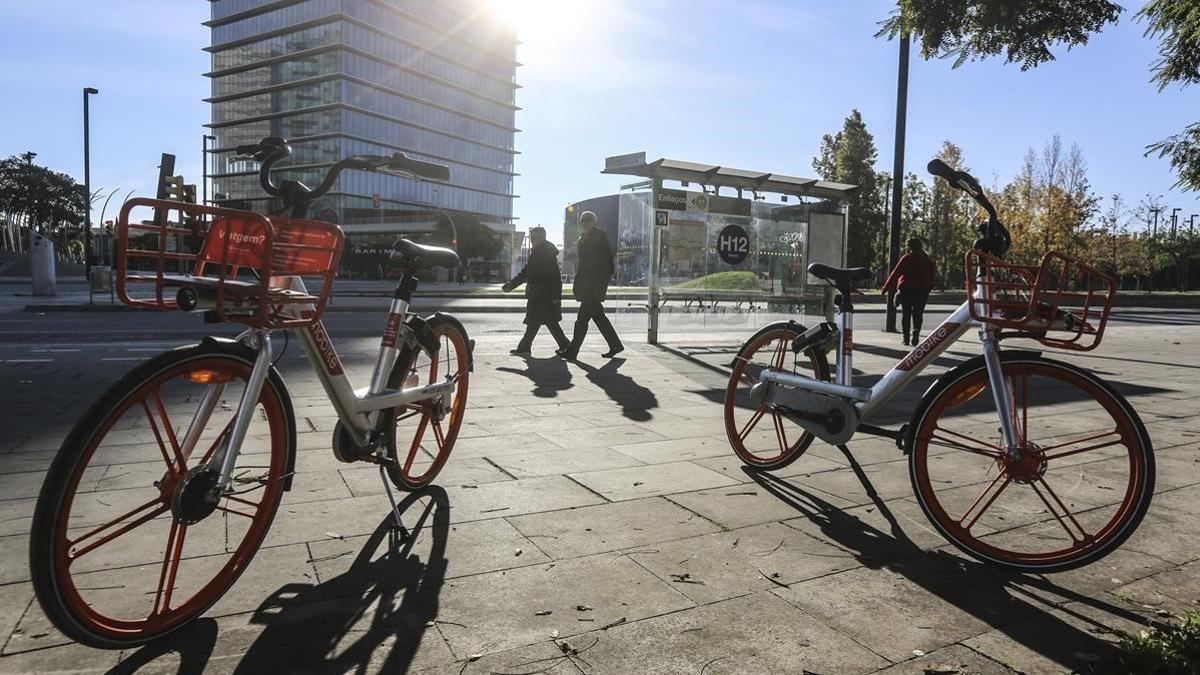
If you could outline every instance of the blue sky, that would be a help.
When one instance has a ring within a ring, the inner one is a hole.
[[[893,4],[885,1],[745,0],[736,4],[715,0],[558,0],[552,16],[523,28],[518,148],[516,213],[520,227],[547,224],[555,240],[565,203],[613,191],[622,181],[599,173],[605,156],[633,151],[749,169],[807,175],[821,134],[836,130],[851,107],[860,109],[879,146],[880,168],[891,169],[897,44],[872,37]],[[0,110],[0,156],[34,150],[40,162],[82,178],[80,88],[95,85],[102,93],[92,99],[93,187],[151,190],[160,151],[177,154],[177,172],[198,181],[202,124],[208,120],[205,44],[208,3],[202,0],[127,0],[121,3],[78,0],[0,3],[0,24],[11,28],[0,47],[0,84],[8,95]],[[1055,133],[1082,146],[1094,190],[1103,197],[1119,191],[1132,203],[1151,191],[1188,214],[1200,211],[1198,195],[1170,191],[1174,178],[1164,160],[1142,157],[1144,145],[1177,131],[1200,116],[1200,89],[1158,91],[1147,81],[1156,46],[1126,12],[1120,24],[1048,64],[1026,73],[995,59],[951,70],[949,62],[912,60],[907,167],[919,171],[945,138],[962,146],[967,164],[985,184],[1004,183],[1018,168],[1027,147],[1039,147]]]

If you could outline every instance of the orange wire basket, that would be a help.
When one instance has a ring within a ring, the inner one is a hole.
[[[1104,332],[1116,292],[1115,279],[1078,259],[1059,252],[1048,252],[1037,267],[1009,262],[972,248],[966,255],[967,288],[971,316],[974,320],[1023,333],[1049,347],[1087,352],[1098,346]]]
[[[214,311],[219,321],[239,323],[263,329],[298,328],[319,321],[328,302],[345,239],[339,226],[319,221],[261,215],[253,212],[137,197],[123,204],[116,230],[116,291],[123,303],[139,309],[180,310],[180,298],[187,297],[194,308]],[[130,214],[137,206],[153,209],[151,219],[131,223]],[[304,276],[314,287],[300,292],[290,278]]]

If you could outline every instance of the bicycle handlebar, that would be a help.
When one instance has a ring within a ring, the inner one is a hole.
[[[321,197],[331,189],[339,174],[347,168],[442,182],[449,180],[449,167],[443,164],[415,159],[401,152],[397,152],[390,156],[370,155],[356,155],[344,158],[331,166],[320,184],[313,190],[298,181],[287,181],[281,185],[272,180],[270,173],[277,162],[291,155],[291,146],[287,140],[279,137],[266,137],[256,144],[240,145],[235,149],[236,156],[260,161],[259,176],[261,187],[270,195],[284,197],[285,207],[295,207]]]
[[[1011,237],[1009,232],[999,219],[995,208],[984,192],[978,180],[965,171],[957,171],[940,159],[935,158],[926,165],[929,173],[945,180],[953,187],[969,194],[988,214],[988,221],[980,226],[982,238],[974,243],[974,247],[988,252],[1002,258],[1011,246]]]

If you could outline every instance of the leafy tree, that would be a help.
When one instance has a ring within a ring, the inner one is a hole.
[[[33,152],[0,160],[0,211],[6,222],[27,227],[55,240],[61,251],[82,250],[83,224],[89,201],[82,187],[69,176],[33,163]],[[11,248],[15,241],[11,224],[5,237]]]
[[[898,7],[877,35],[895,37],[908,33],[917,38],[923,58],[954,58],[954,68],[968,61],[1004,54],[1007,62],[1019,64],[1023,71],[1055,59],[1052,47],[1085,45],[1091,35],[1116,22],[1123,8],[1107,0],[899,0]],[[1152,67],[1152,80],[1162,89],[1177,82],[1181,87],[1200,82],[1200,9],[1195,0],[1150,0],[1135,16],[1147,23],[1146,36],[1160,40],[1160,58]],[[1177,188],[1200,191],[1200,122],[1191,124],[1178,134],[1148,146],[1147,152],[1168,159],[1179,177]]]
[[[858,190],[848,198],[850,211],[847,260],[850,265],[866,265],[880,271],[886,263],[886,247],[880,246],[884,233],[882,188],[884,184],[876,170],[877,152],[872,135],[868,132],[859,110],[853,110],[844,120],[842,129],[833,135],[827,134],[822,137],[818,154],[813,161],[814,169],[822,179],[859,186]]]

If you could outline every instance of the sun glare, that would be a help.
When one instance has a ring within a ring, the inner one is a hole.
[[[596,0],[488,0],[489,9],[497,19],[513,29],[521,41],[528,43],[555,42],[573,35],[583,28]]]

